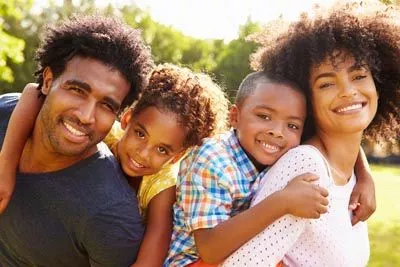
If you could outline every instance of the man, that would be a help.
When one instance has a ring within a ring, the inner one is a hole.
[[[134,262],[143,233],[143,227],[138,212],[136,199],[116,161],[103,143],[99,143],[109,131],[119,110],[131,103],[145,84],[146,76],[152,65],[150,54],[137,31],[113,19],[98,17],[78,17],[47,30],[43,43],[37,52],[38,70],[36,74],[40,90],[44,97],[44,102],[33,128],[33,132],[24,145],[14,192],[6,210],[0,217],[0,266],[128,266]],[[2,145],[10,116],[19,98],[18,94],[0,95],[0,144]]]

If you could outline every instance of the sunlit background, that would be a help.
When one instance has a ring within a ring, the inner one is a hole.
[[[232,99],[239,83],[251,70],[249,66],[249,57],[257,48],[257,44],[245,40],[248,35],[261,30],[269,21],[279,18],[289,21],[296,20],[301,12],[309,12],[315,4],[326,6],[332,5],[333,0],[320,1],[302,0],[279,0],[275,1],[257,0],[157,0],[116,0],[112,1],[72,0],[35,1],[30,0],[0,0],[0,93],[15,91],[21,91],[25,84],[32,81],[35,68],[33,57],[44,25],[56,22],[75,13],[97,13],[120,17],[133,27],[141,29],[145,40],[151,47],[154,58],[157,63],[167,62],[189,67],[194,70],[209,73],[227,92]],[[400,189],[400,143],[380,145],[365,142],[364,147],[371,163],[376,186],[378,209],[369,221],[371,248],[371,257],[369,266],[400,266],[400,203],[396,197]],[[400,5],[400,0],[382,0],[385,4],[392,3]]]

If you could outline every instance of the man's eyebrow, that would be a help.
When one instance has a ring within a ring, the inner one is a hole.
[[[88,92],[88,93],[92,92],[92,89],[90,85],[89,84],[78,80],[72,79],[73,80],[68,80],[64,83],[67,85],[77,86],[78,87]],[[121,105],[121,103],[110,97],[106,96],[105,96],[103,100],[104,101],[111,105],[114,110],[117,111],[118,111]]]
[[[68,80],[64,83],[68,85],[74,85],[79,87],[89,92],[93,91],[92,90],[91,86],[89,84],[78,80],[72,79],[73,80]]]

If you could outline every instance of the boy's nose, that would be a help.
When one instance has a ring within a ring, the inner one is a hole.
[[[276,124],[276,125],[268,130],[268,134],[271,136],[278,138],[283,137],[282,125],[280,124]]]

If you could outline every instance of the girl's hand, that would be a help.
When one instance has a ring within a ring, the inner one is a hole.
[[[281,191],[285,196],[287,209],[287,213],[298,217],[309,218],[319,218],[321,214],[326,213],[327,211],[328,199],[327,201],[328,191],[313,182],[319,179],[315,174],[307,173],[296,177],[288,183],[288,185]]]
[[[0,152],[0,214],[4,212],[11,198],[14,188],[16,180],[16,171],[14,168],[10,168],[10,166],[7,166],[7,162],[3,155]]]

